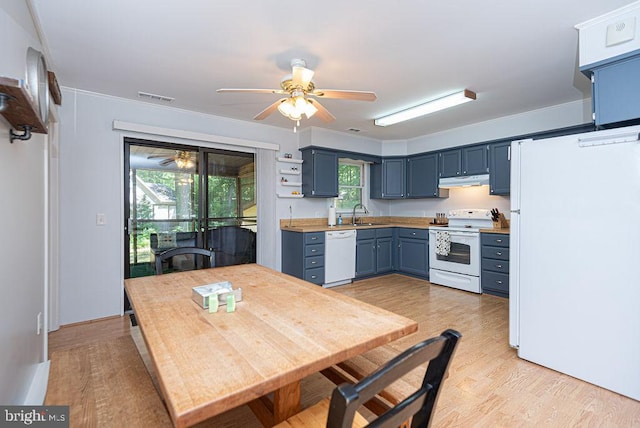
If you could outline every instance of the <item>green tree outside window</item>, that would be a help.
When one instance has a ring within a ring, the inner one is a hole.
[[[362,203],[363,183],[363,171],[364,165],[361,163],[346,162],[340,161],[338,171],[338,188],[340,197],[337,201],[336,208],[339,211],[351,211],[356,204]]]

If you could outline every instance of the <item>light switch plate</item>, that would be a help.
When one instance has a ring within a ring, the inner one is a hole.
[[[607,47],[613,46],[633,40],[635,37],[635,25],[636,17],[630,17],[611,24],[607,26],[606,43]]]
[[[96,216],[96,225],[101,226],[105,225],[106,223],[106,215],[103,213],[97,213]]]

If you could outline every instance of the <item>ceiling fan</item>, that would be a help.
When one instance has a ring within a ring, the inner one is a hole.
[[[298,126],[303,114],[308,118],[314,115],[326,123],[332,122],[335,118],[327,109],[320,104],[316,98],[325,98],[344,99],[362,101],[373,101],[377,98],[374,92],[346,90],[332,90],[317,89],[313,81],[314,71],[306,68],[306,62],[302,59],[293,59],[291,63],[292,73],[284,77],[280,83],[281,89],[243,89],[229,88],[217,89],[218,93],[234,92],[255,93],[269,93],[286,95],[276,101],[255,116],[253,120],[261,120],[267,117],[277,109],[280,113],[296,122]]]
[[[191,153],[185,151],[175,150],[175,155],[167,157],[166,155],[152,155],[147,157],[147,159],[164,158],[158,164],[162,166],[166,166],[174,162],[178,168],[183,169],[187,169],[191,168],[196,164],[192,158]]]

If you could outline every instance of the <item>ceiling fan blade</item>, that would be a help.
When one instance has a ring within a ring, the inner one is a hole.
[[[308,102],[312,103],[317,109],[315,116],[322,120],[325,123],[329,123],[335,120],[335,117],[323,106],[316,100],[312,99],[308,99]]]
[[[233,88],[222,88],[215,91],[219,93],[237,92],[244,93],[265,93],[282,94],[286,93],[282,90],[276,89],[253,89]]]
[[[301,87],[306,90],[314,75],[314,71],[306,68],[302,66],[292,66],[292,87]]]
[[[288,98],[281,98],[267,107],[253,118],[255,120],[261,120],[265,118],[274,112],[282,102],[286,100]]]
[[[318,89],[308,93],[310,95],[322,98],[328,98],[343,99],[363,101],[375,101],[377,97],[374,92],[364,91],[340,90],[330,90]]]
[[[168,155],[151,155],[147,157],[147,159],[162,158],[167,158]]]
[[[159,165],[164,166],[166,166],[175,161],[173,158],[169,158],[164,160],[160,162],[159,161]]]

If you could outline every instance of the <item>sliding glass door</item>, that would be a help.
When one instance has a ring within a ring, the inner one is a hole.
[[[216,250],[215,260],[216,266],[256,262],[256,222],[255,167],[254,154],[189,146],[182,146],[151,141],[127,138],[125,142],[125,190],[124,213],[126,221],[125,228],[125,278],[144,276],[155,274],[155,255],[174,247],[196,246]]]

